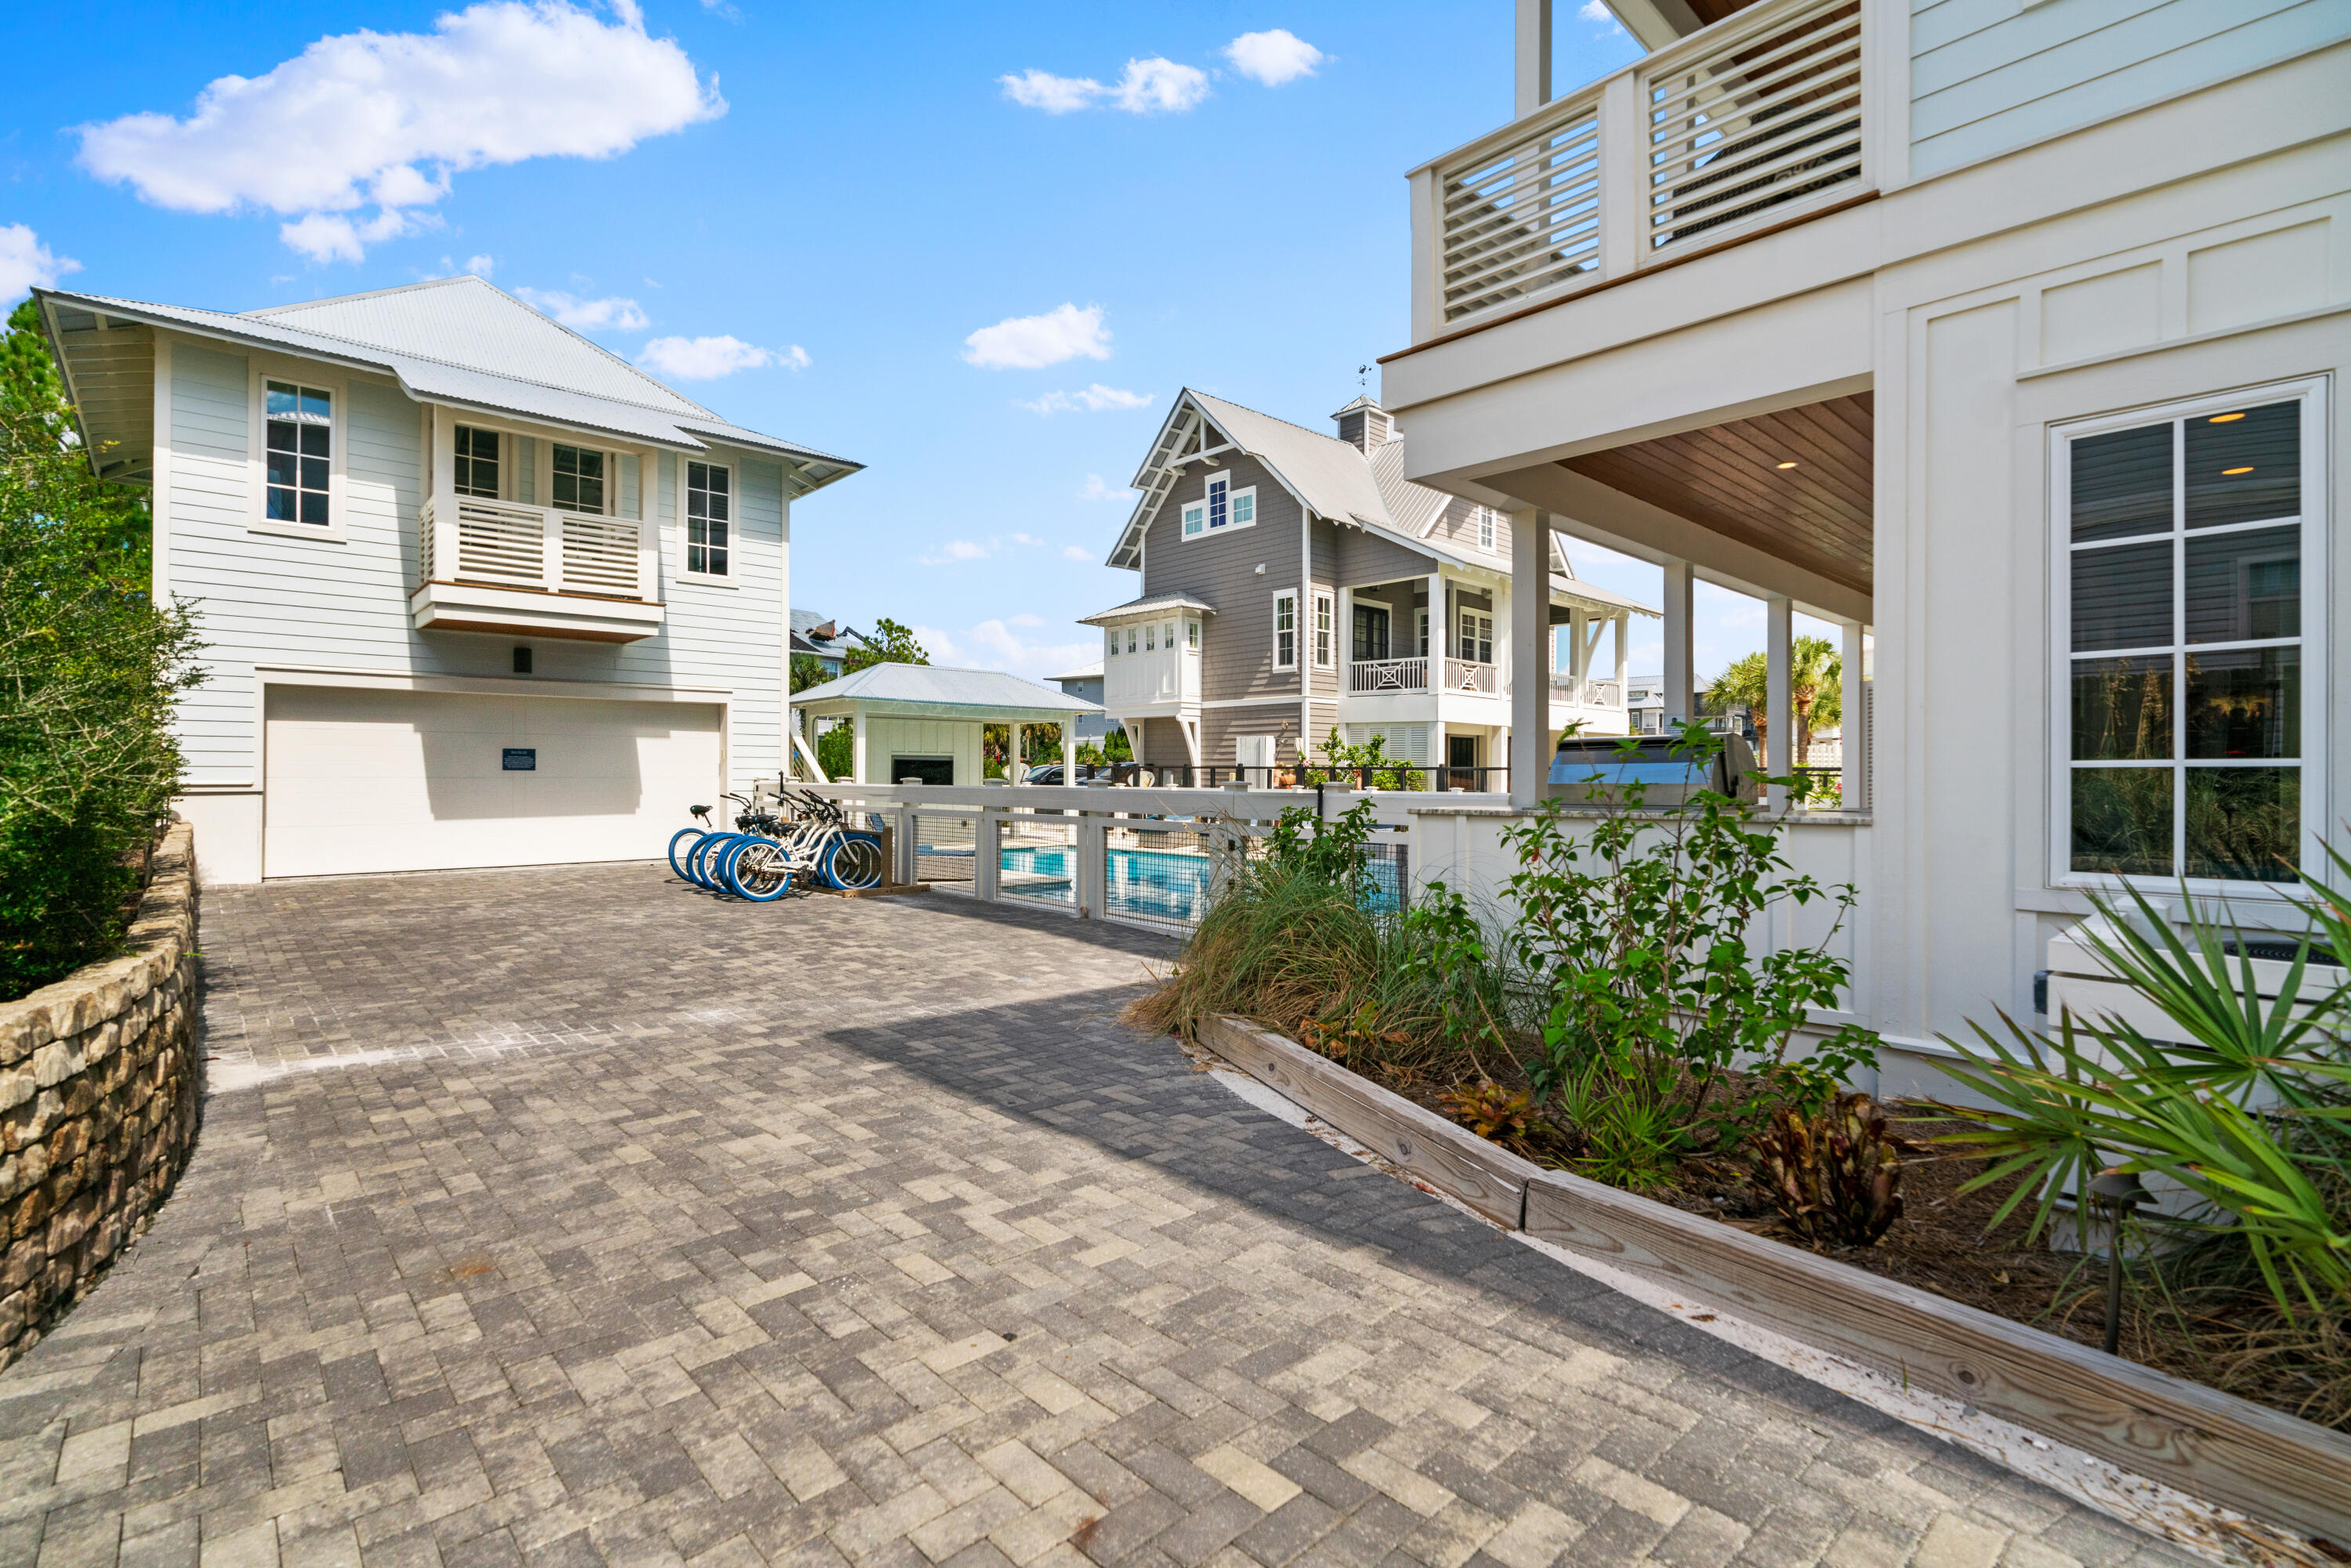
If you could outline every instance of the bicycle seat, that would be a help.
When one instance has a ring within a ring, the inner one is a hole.
[[[713,808],[709,805],[704,804],[689,805],[690,813],[698,816],[705,816]]]

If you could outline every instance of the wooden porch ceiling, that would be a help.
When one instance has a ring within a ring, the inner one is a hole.
[[[1867,392],[1565,459],[1562,466],[1863,593],[1873,592],[1873,394]]]

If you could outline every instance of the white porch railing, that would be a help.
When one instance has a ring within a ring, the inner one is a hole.
[[[441,516],[430,497],[420,510],[421,580],[446,580],[633,600],[653,600],[655,578],[642,524],[632,519],[460,496],[448,517]]]
[[[1351,664],[1349,691],[1353,694],[1369,694],[1391,692],[1425,692],[1428,685],[1428,659],[1422,657],[1378,660],[1357,660]]]
[[[1498,308],[1512,307],[1629,272],[1760,220],[1776,221],[1864,189],[1862,22],[1858,0],[1764,0],[1573,96],[1555,101],[1416,173],[1416,338],[1428,338]]]
[[[1448,658],[1444,661],[1444,684],[1447,691],[1489,695],[1502,695],[1499,667],[1492,664]]]
[[[1555,697],[1569,704],[1589,707],[1621,708],[1625,706],[1622,683],[1613,679],[1588,678],[1581,680],[1565,672],[1553,672],[1550,683]]]

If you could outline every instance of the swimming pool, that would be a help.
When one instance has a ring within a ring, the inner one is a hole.
[[[1191,924],[1205,912],[1210,889],[1210,862],[1204,853],[1111,848],[1108,852],[1105,914]],[[1000,896],[1072,904],[1074,850],[1068,846],[1005,848],[1001,852]],[[1368,864],[1374,884],[1374,907],[1390,911],[1399,907],[1404,868],[1399,860],[1374,856]]]

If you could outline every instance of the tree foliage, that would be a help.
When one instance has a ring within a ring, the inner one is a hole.
[[[885,617],[875,621],[872,632],[866,634],[860,644],[851,647],[842,659],[844,674],[881,664],[929,664],[930,659],[910,627]]]
[[[1797,636],[1791,644],[1791,696],[1796,714],[1793,757],[1798,765],[1803,764],[1814,729],[1842,725],[1842,653],[1826,637]],[[1732,662],[1708,688],[1707,696],[1719,712],[1735,705],[1750,709],[1760,737],[1768,736],[1770,723],[1767,655],[1757,651]]]
[[[176,696],[202,678],[193,667],[195,631],[184,607],[158,608],[151,597],[148,510],[143,494],[96,479],[32,311],[20,306],[0,344],[0,997],[15,996],[48,983],[115,949],[152,834],[178,786],[182,760],[170,727]]]

